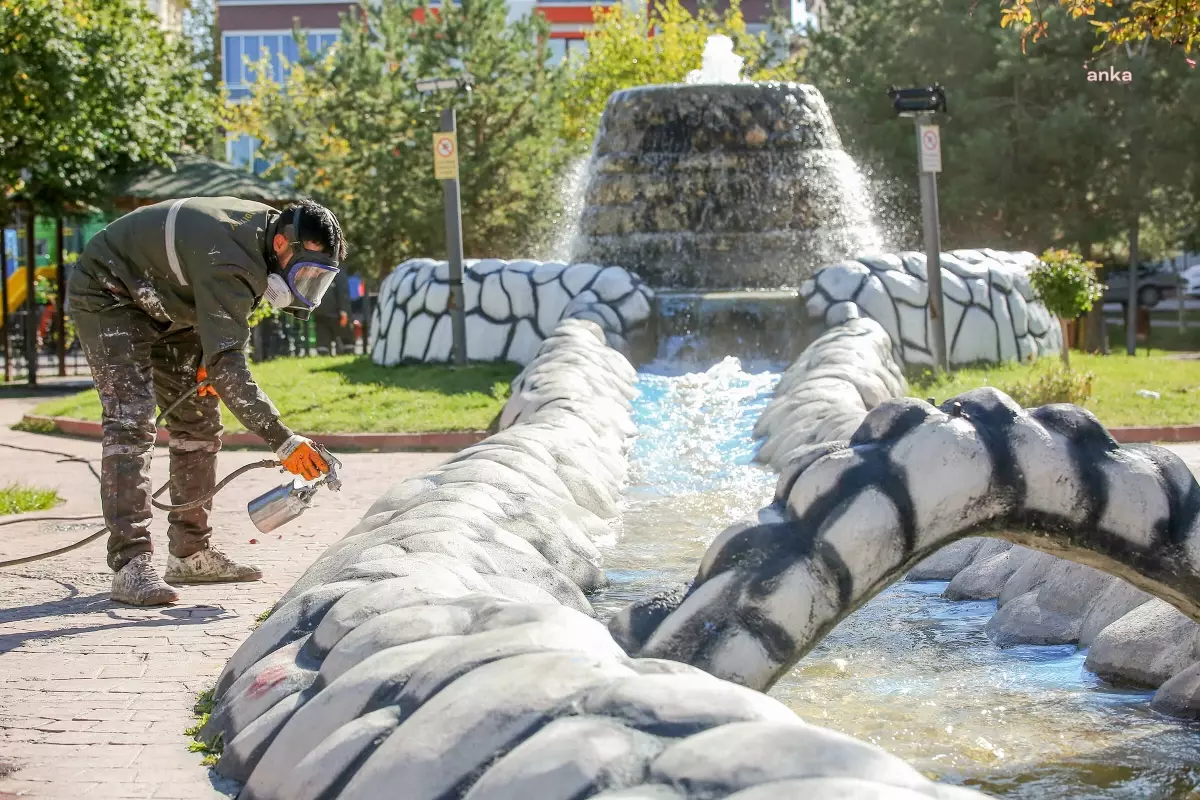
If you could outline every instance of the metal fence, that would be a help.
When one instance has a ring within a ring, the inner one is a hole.
[[[31,325],[29,307],[25,305],[0,320],[0,329],[4,329],[6,346],[0,349],[0,366],[4,383],[34,383],[58,377],[90,377],[90,369],[68,318],[63,325],[64,340],[61,354],[53,306],[35,305]],[[251,330],[251,359],[256,362],[288,357],[303,357],[324,354],[365,354],[372,298],[359,298],[355,302],[349,325],[321,334],[319,320],[303,321],[284,315],[264,321]],[[28,351],[30,340],[35,344],[37,353],[34,379],[30,381]]]
[[[35,383],[38,378],[67,377],[89,377],[90,371],[79,344],[71,335],[69,326],[64,325],[65,340],[60,352],[58,330],[55,324],[53,307],[38,306],[33,309],[32,320],[27,305],[6,315],[0,326],[4,331],[4,346],[0,352],[4,382]],[[35,369],[31,381],[28,352],[31,340],[36,351]]]

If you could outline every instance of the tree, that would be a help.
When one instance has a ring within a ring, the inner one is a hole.
[[[1089,33],[1074,26],[1056,26],[1027,57],[1015,47],[1017,35],[994,24],[999,12],[966,0],[945,0],[934,10],[921,0],[882,0],[869,4],[830,0],[819,32],[811,34],[806,69],[824,93],[851,152],[865,165],[891,204],[894,244],[915,245],[918,230],[912,209],[917,208],[912,126],[896,118],[884,92],[888,85],[921,85],[939,79],[947,88],[950,112],[942,118],[945,171],[938,177],[943,235],[947,248],[988,246],[1039,252],[1049,247],[1074,247],[1100,260],[1122,254],[1132,207],[1145,226],[1156,228],[1157,255],[1179,246],[1199,220],[1200,138],[1193,136],[1200,119],[1200,81],[1162,45],[1150,45],[1143,60],[1119,51],[1093,61]],[[1088,80],[1101,71],[1133,74],[1130,83]],[[1133,152],[1139,152],[1139,183],[1130,182]]]
[[[260,68],[250,101],[232,108],[230,127],[261,138],[264,157],[275,160],[275,175],[293,174],[298,188],[331,207],[342,221],[351,249],[350,264],[359,274],[381,277],[407,257],[444,253],[443,191],[432,170],[432,134],[438,129],[438,107],[451,102],[457,107],[464,246],[467,257],[511,256],[550,223],[558,177],[580,148],[560,140],[565,73],[549,65],[548,26],[539,14],[508,23],[505,0],[468,0],[436,7],[412,0],[381,0],[343,16],[340,41],[320,58],[307,53],[292,69],[282,91]],[[464,73],[474,76],[474,88],[423,98],[415,89],[417,79],[431,76],[455,77]]]
[[[1029,278],[1036,297],[1044,304],[1049,311],[1057,316],[1063,328],[1063,345],[1061,354],[1064,365],[1069,366],[1069,344],[1067,334],[1067,323],[1090,311],[1094,303],[1103,297],[1104,285],[1096,279],[1095,272],[1101,265],[1083,259],[1079,254],[1062,249],[1043,252],[1038,264],[1030,271]]]
[[[1153,40],[1179,47],[1186,53],[1200,43],[1200,3],[1196,0],[1133,0],[1117,4],[1112,0],[1059,0],[1059,5],[1074,19],[1086,17],[1100,37],[1096,50],[1148,40]],[[1049,10],[1054,5],[1037,0],[1001,0],[1001,27],[1015,25],[1021,28],[1021,51],[1026,51],[1028,41],[1037,41],[1047,35],[1050,25]],[[1194,66],[1194,59],[1188,59],[1188,63]]]
[[[215,99],[204,91],[186,43],[167,39],[149,12],[130,0],[0,0],[0,83],[7,88],[0,95],[0,187],[4,188],[0,214],[7,218],[15,201],[30,203],[37,212],[58,216],[66,209],[82,210],[103,205],[113,175],[143,163],[167,164],[169,155],[205,139],[215,118]]]
[[[710,35],[723,34],[733,39],[737,53],[745,59],[742,75],[757,80],[779,79],[795,72],[794,51],[790,63],[774,65],[775,52],[765,33],[748,33],[738,0],[732,0],[724,14],[719,15],[708,6],[702,6],[694,16],[677,0],[651,4],[650,18],[621,4],[614,5],[599,14],[595,27],[586,34],[589,54],[573,66],[567,98],[567,137],[591,144],[607,99],[616,91],[641,85],[683,83],[690,71],[700,68],[706,41]]]

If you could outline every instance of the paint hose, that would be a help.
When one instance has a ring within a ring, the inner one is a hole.
[[[161,510],[181,512],[197,508],[208,502],[227,485],[240,476],[255,469],[283,466],[277,460],[267,459],[242,466],[228,475],[211,490],[191,501],[175,505],[160,503],[156,500],[169,486],[169,481],[158,488],[151,497],[152,506]],[[61,548],[33,555],[0,562],[0,569],[50,558],[83,547],[109,531],[106,525],[81,540]],[[43,449],[0,443],[0,447],[60,456],[60,462],[84,463],[99,481],[100,477],[90,460],[71,454]],[[0,520],[0,525],[16,524],[20,522],[75,521],[100,518],[102,514],[86,515],[52,515],[4,520]],[[161,412],[155,420],[156,430],[166,416],[186,400],[192,393],[212,383],[210,378],[201,381]]]

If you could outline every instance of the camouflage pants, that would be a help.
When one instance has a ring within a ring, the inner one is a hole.
[[[156,406],[165,408],[186,392],[191,396],[164,420],[170,435],[170,504],[182,504],[214,488],[222,427],[218,398],[198,396],[193,388],[203,351],[196,329],[166,332],[163,326],[135,307],[124,306],[93,312],[74,310],[72,316],[103,407],[103,443],[101,477],[102,510],[110,531],[107,563],[115,572],[136,555],[153,551],[149,528],[152,519],[150,466],[156,434],[155,424]],[[208,547],[210,502],[191,511],[168,513],[169,552],[183,558]]]

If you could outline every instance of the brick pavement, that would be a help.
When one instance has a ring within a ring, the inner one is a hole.
[[[184,730],[193,722],[191,709],[198,692],[210,687],[226,660],[248,634],[254,622],[331,542],[346,532],[391,483],[446,460],[445,453],[346,454],[346,484],[340,494],[322,491],[314,508],[277,534],[259,535],[245,516],[245,502],[286,478],[267,470],[243,476],[216,497],[213,517],[218,545],[233,555],[260,565],[266,574],[263,582],[182,588],[180,604],[160,609],[138,609],[109,602],[111,575],[104,564],[104,538],[57,558],[0,571],[0,798],[226,798],[217,776],[200,766],[201,755],[188,752]],[[55,487],[68,502],[54,510],[68,514],[98,512],[98,484],[83,464],[57,463],[56,457],[0,449],[0,486],[16,480]],[[29,524],[0,527],[0,560],[52,549],[82,538],[102,522]],[[44,448],[99,459],[99,443],[13,432],[7,428],[40,399],[1,398],[0,403],[0,442]],[[219,457],[218,475],[264,456],[261,451],[225,451]],[[158,566],[165,569],[165,514],[154,522]],[[166,480],[167,453],[160,447],[153,464],[154,486]]]

